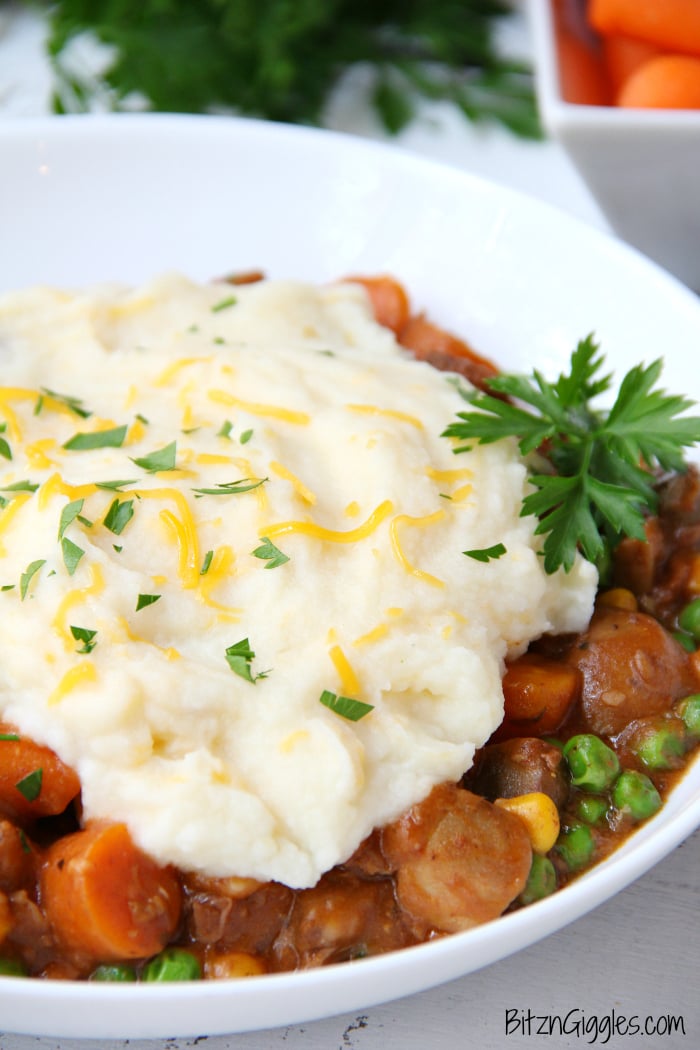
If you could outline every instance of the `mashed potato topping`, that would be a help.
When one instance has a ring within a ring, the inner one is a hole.
[[[0,710],[5,720],[57,751],[81,776],[85,817],[125,821],[139,845],[161,861],[215,875],[237,874],[304,887],[350,855],[372,828],[395,818],[439,782],[459,777],[502,718],[502,664],[544,631],[578,631],[590,617],[596,582],[594,568],[580,559],[570,574],[544,575],[531,519],[519,517],[527,475],[514,444],[501,442],[458,455],[441,432],[465,404],[448,376],[412,359],[374,319],[359,286],[315,287],[291,282],[203,286],[169,275],[135,291],[111,286],[80,295],[38,288],[0,298],[0,452],[0,607]],[[502,557],[483,563],[462,553],[502,543]]]

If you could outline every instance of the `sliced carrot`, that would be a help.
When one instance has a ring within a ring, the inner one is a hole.
[[[581,676],[576,669],[535,653],[526,653],[508,666],[502,683],[505,703],[505,715],[503,725],[493,739],[505,739],[515,736],[537,736],[552,733],[562,724],[581,691]]]
[[[554,25],[558,64],[560,93],[564,101],[575,104],[596,105],[609,105],[611,101],[611,92],[606,69],[599,52],[595,48],[589,31],[586,36],[581,32],[581,28],[570,16],[569,8],[557,3],[554,8]]]
[[[403,286],[395,278],[385,275],[373,276],[375,277],[351,276],[344,280],[362,285],[368,294],[375,318],[379,324],[392,330],[398,335],[410,317],[410,307],[409,298]]]
[[[589,0],[587,12],[590,25],[601,34],[621,34],[649,42],[664,50],[700,54],[700,3],[696,0]]]
[[[619,106],[630,108],[661,109],[700,109],[700,59],[682,55],[660,55],[643,64],[629,77],[618,95],[617,102]]]
[[[148,957],[160,951],[174,934],[180,918],[182,893],[178,882],[172,870],[160,866],[135,846],[125,825],[96,823],[84,830],[65,836],[48,848],[40,876],[41,902],[55,932],[65,946],[86,957],[101,961]]]
[[[602,47],[608,78],[614,99],[629,77],[644,63],[660,53],[659,48],[648,42],[617,34],[608,34],[602,38]]]
[[[476,353],[468,344],[434,324],[422,314],[410,318],[400,333],[398,342],[413,353],[416,358],[423,360],[444,371],[453,371],[464,376],[477,387],[483,387],[488,378],[498,374],[498,370],[492,362]]]
[[[80,783],[76,773],[58,758],[55,752],[22,736],[11,726],[0,724],[0,811],[18,819],[20,823],[41,817],[61,813],[80,792]]]

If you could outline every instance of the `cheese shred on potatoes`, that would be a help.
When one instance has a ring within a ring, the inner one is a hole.
[[[519,516],[528,476],[514,443],[500,442],[457,455],[442,432],[464,405],[452,378],[412,359],[373,318],[362,288],[271,281],[247,286],[201,285],[170,274],[136,290],[110,286],[79,294],[40,288],[0,298],[0,609],[0,714],[23,733],[53,748],[80,776],[85,817],[125,821],[137,843],[157,860],[217,876],[233,874],[304,887],[351,854],[372,828],[394,819],[438,783],[460,777],[502,718],[503,663],[544,632],[579,631],[590,618],[596,582],[594,569],[580,559],[570,574],[545,575],[532,519]],[[463,553],[495,548],[500,555],[480,561]]]

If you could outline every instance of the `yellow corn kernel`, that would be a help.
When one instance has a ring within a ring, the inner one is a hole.
[[[597,600],[598,604],[603,606],[622,609],[633,612],[638,610],[638,605],[636,597],[629,589],[619,587],[607,590],[600,593]]]
[[[266,973],[266,968],[262,960],[252,954],[240,951],[231,951],[227,952],[211,952],[207,954],[204,967],[205,976],[210,979],[226,979],[247,977],[260,975]]]
[[[554,845],[560,832],[560,822],[557,807],[549,796],[541,792],[534,792],[510,798],[500,798],[495,800],[495,805],[512,813],[520,818],[526,826],[533,851],[545,855]]]

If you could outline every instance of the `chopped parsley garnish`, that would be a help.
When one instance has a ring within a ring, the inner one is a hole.
[[[269,569],[277,567],[289,561],[289,557],[276,547],[268,537],[262,537],[263,543],[252,551],[252,555],[259,559],[267,561],[265,568]]]
[[[355,699],[336,694],[325,689],[321,694],[320,698],[320,703],[342,717],[353,722],[357,722],[370,713],[374,708],[374,706]]]
[[[120,500],[116,497],[111,504],[103,521],[104,526],[110,531],[119,536],[134,515],[134,510],[133,508],[134,500]]]
[[[82,643],[82,647],[75,650],[80,654],[89,654],[95,647],[97,643],[95,639],[98,631],[77,626],[71,625],[70,630],[74,639]]]
[[[85,553],[83,549],[78,546],[67,537],[64,536],[61,541],[63,560],[69,575],[73,576],[78,564]]]
[[[229,420],[225,420],[221,427],[217,433],[216,436],[229,439],[233,428],[233,423]]]
[[[132,462],[148,472],[154,473],[164,471],[170,471],[176,469],[176,440],[166,446],[144,457],[138,458],[132,458]]]
[[[462,393],[477,411],[458,413],[459,422],[449,425],[443,435],[469,442],[453,451],[467,451],[473,441],[484,444],[515,436],[523,456],[539,449],[552,465],[552,473],[535,473],[529,479],[536,490],[524,498],[521,515],[535,515],[539,520],[535,533],[545,535],[543,554],[546,573],[572,569],[578,547],[595,564],[605,579],[612,551],[624,536],[645,540],[645,514],[657,511],[654,470],[685,470],[681,448],[700,442],[700,417],[682,415],[694,402],[653,387],[661,374],[662,360],[633,367],[622,380],[616,399],[609,411],[594,410],[590,401],[611,388],[612,376],[599,374],[604,360],[592,336],[585,338],[571,355],[570,370],[551,384],[536,370],[532,377],[512,375],[495,376],[487,381],[490,389],[513,400],[503,400],[484,392]]]
[[[240,444],[244,445],[249,442],[253,435],[253,429],[247,429],[241,433],[239,440]]]
[[[116,491],[126,486],[131,485],[136,483],[137,479],[126,479],[124,480],[118,480],[98,482],[95,483],[96,487],[102,489]]]
[[[21,601],[26,598],[31,581],[34,577],[46,563],[46,559],[38,559],[30,563],[24,573],[21,574],[20,581],[20,589]]]
[[[18,742],[20,739],[19,735],[15,733],[0,733],[0,741],[9,742]]]
[[[222,299],[211,307],[212,313],[217,313],[227,309],[235,305],[238,301],[236,297],[232,295]]]
[[[8,442],[5,438],[0,436],[0,455],[8,460],[12,460],[12,452]],[[3,431],[5,428],[3,424]]]
[[[200,575],[206,575],[210,568],[213,557],[213,550],[207,551],[203,561],[202,566],[200,570]]]
[[[161,594],[139,594],[137,600],[136,611],[140,611],[142,609],[155,603],[161,598]]]
[[[112,447],[121,447],[125,439],[128,429],[127,424],[113,428],[89,432],[79,432],[63,444],[63,448],[68,450],[81,451]]]
[[[0,491],[7,492],[28,492],[32,493],[36,492],[39,487],[39,483],[33,483],[27,480],[23,480],[0,488]]]
[[[27,801],[31,803],[38,799],[41,792],[43,777],[43,769],[37,768],[18,781],[15,785],[16,789],[20,792]]]
[[[492,560],[496,560],[503,556],[506,552],[506,548],[501,542],[488,548],[467,550],[461,553],[475,560],[486,563]]]
[[[40,388],[44,394],[59,402],[68,408],[75,414],[84,419],[89,418],[92,413],[83,406],[82,399],[67,395],[64,395],[44,387]],[[39,414],[43,405],[43,398],[40,400],[41,406],[38,401],[34,414]]]
[[[232,671],[246,680],[254,684],[259,679],[267,677],[269,671],[261,672],[254,675],[251,669],[251,664],[256,654],[250,647],[249,638],[245,638],[229,647],[225,650],[226,659]]]
[[[80,498],[69,503],[62,509],[59,522],[58,539],[62,539],[68,527],[80,516],[84,503],[84,499]]]
[[[208,488],[198,488],[192,490],[197,497],[208,495],[218,496],[239,494],[254,490],[266,482],[268,478],[256,479],[258,478],[243,478],[231,482],[218,484],[214,487]]]

